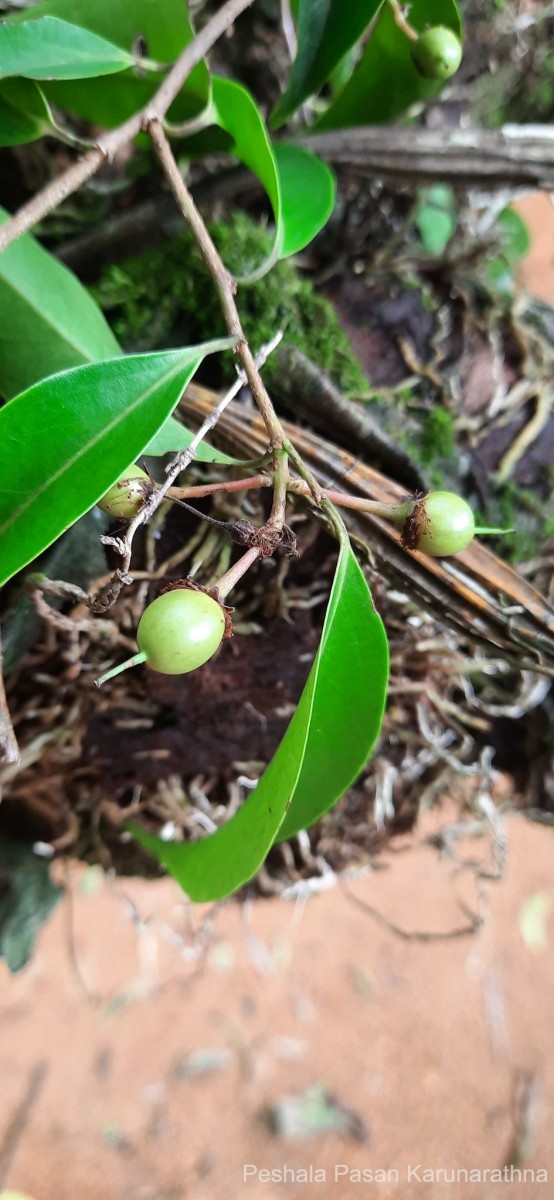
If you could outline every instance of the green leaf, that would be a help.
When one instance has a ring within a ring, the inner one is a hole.
[[[388,681],[388,644],[383,624],[373,605],[369,588],[345,533],[334,588],[329,606],[332,622],[329,628],[326,620],[319,656],[317,685],[302,765],[291,802],[279,831],[280,841],[315,823],[342,796],[357,777],[367,761],[381,729]]]
[[[337,567],[318,652],[296,711],[278,749],[257,786],[237,813],[215,833],[195,842],[180,844],[166,842],[133,825],[132,831],[137,841],[157,858],[194,901],[209,901],[229,895],[251,878],[262,863],[273,842],[313,823],[342,796],[365,764],[381,727],[387,682],[388,656],[386,636],[359,566],[343,530]]]
[[[45,98],[37,84],[30,80],[21,78],[16,78],[0,81],[0,146],[17,145],[37,140],[50,130],[52,126],[50,110]]]
[[[0,957],[4,958],[10,972],[17,972],[27,964],[32,954],[37,935],[61,896],[62,891],[50,881],[49,864],[32,853],[29,847],[10,842],[2,839],[0,843]]]
[[[496,220],[496,228],[499,235],[500,245],[500,250],[485,266],[485,277],[488,284],[494,290],[506,295],[510,295],[515,287],[514,270],[521,258],[528,254],[531,244],[531,238],[527,226],[517,211],[510,207],[506,207],[499,214]]]
[[[335,205],[336,183],[334,174],[319,158],[300,147],[279,143],[274,148],[280,182],[282,206],[283,239],[280,257],[285,258],[298,252],[308,245],[329,219]]]
[[[455,231],[457,222],[455,197],[452,189],[444,185],[435,185],[425,190],[423,194],[415,216],[415,222],[424,248],[428,253],[436,255],[442,254]]]
[[[416,70],[411,57],[411,43],[394,22],[389,3],[384,3],[363,55],[346,86],[315,126],[318,130],[385,123],[406,112],[415,104],[431,97],[439,92],[442,84],[424,79]],[[409,13],[410,24],[421,32],[428,26],[442,25],[451,29],[461,38],[461,19],[455,0],[413,0]]]
[[[231,136],[232,141],[228,150],[258,177],[271,203],[275,222],[274,246],[267,260],[243,282],[253,282],[262,277],[279,259],[302,250],[323,227],[333,209],[335,194],[334,175],[322,162],[309,152],[293,146],[272,146],[261,113],[249,92],[239,83],[213,76],[211,114],[215,124]],[[209,129],[206,133],[188,144],[202,152],[213,149]]]
[[[0,77],[19,76],[40,80],[55,79],[82,79],[116,73],[129,67],[134,61],[131,55],[104,39],[77,26],[49,15],[20,25],[0,24]]]
[[[78,0],[44,0],[11,19],[12,23],[26,22],[31,17],[48,15],[70,21],[91,32],[106,38],[130,54],[134,52],[139,38],[145,43],[147,55],[159,63],[172,63],[195,37],[185,0]],[[71,82],[53,82],[46,85],[48,99],[73,114],[108,128],[115,127],[145,104],[160,85],[160,75],[148,71],[140,78],[133,69],[107,79],[91,79],[87,83]],[[207,101],[209,89],[209,77],[206,65],[203,61],[194,68],[169,113],[172,120],[180,121],[197,114]]]
[[[99,307],[74,275],[28,234],[8,246],[0,256],[0,391],[7,399],[48,375],[83,363],[117,356],[121,351]],[[0,224],[11,215],[0,207]]]
[[[348,5],[342,0],[300,0],[297,33],[297,53],[290,75],[286,90],[273,111],[270,125],[277,127],[285,122],[308,97],[319,91],[346,54],[357,42],[380,8],[383,0],[349,0]]]
[[[176,405],[182,393],[206,354],[230,347],[231,339],[223,339],[180,350],[132,356],[80,367],[52,376],[14,398],[0,410],[0,477],[2,481],[0,500],[0,586],[40,553],[81,516],[108,490],[130,463],[136,459]]]
[[[187,449],[194,437],[194,433],[173,417],[169,417],[143,450],[144,455],[155,457]],[[241,461],[231,457],[202,441],[199,446],[196,455],[198,461],[210,463],[217,463],[225,465],[239,465]]]

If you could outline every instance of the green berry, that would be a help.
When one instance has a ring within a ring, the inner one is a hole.
[[[465,500],[455,494],[444,491],[435,491],[415,502],[412,512],[406,521],[402,531],[402,542],[409,549],[415,549],[434,557],[444,557],[453,555],[465,549],[473,539],[475,532],[475,523],[472,510]]]
[[[150,493],[152,486],[148,477],[145,472],[135,465],[131,465],[120,478],[98,502],[98,506],[104,511],[115,518],[131,519],[137,514]]]
[[[165,674],[180,674],[195,670],[209,660],[221,644],[225,630],[225,614],[220,604],[206,593],[186,588],[176,588],[157,597],[144,611],[137,629],[137,641],[139,649],[152,669]]]
[[[412,59],[417,70],[425,79],[444,81],[452,77],[458,69],[462,60],[462,46],[457,36],[449,28],[439,26],[427,30],[421,34],[413,44],[412,51]]]

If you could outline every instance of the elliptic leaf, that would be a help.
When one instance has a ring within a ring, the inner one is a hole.
[[[263,276],[279,258],[286,257],[301,250],[316,236],[328,219],[333,207],[335,192],[334,176],[327,166],[309,152],[293,146],[272,146],[261,114],[249,92],[241,84],[213,76],[211,113],[213,121],[233,139],[228,151],[234,155],[258,177],[271,203],[275,222],[275,233],[273,249],[268,259],[249,275],[245,281],[250,283]],[[202,152],[208,145],[201,136],[195,139],[195,145]]]
[[[132,831],[138,842],[154,854],[194,901],[209,901],[229,895],[251,878],[262,863],[273,842],[313,823],[346,791],[367,760],[380,730],[386,693],[388,662],[387,642],[382,623],[373,606],[369,590],[343,530],[337,567],[319,649],[297,708],[279,748],[256,787],[239,811],[215,833],[197,841],[181,844],[162,840],[133,825]]]
[[[283,239],[280,257],[285,258],[298,252],[308,245],[329,219],[335,205],[336,183],[334,174],[322,160],[300,147],[279,143],[274,148],[280,182],[282,207]]]
[[[187,449],[194,437],[194,433],[173,417],[169,417],[143,450],[144,455],[155,457]],[[195,456],[198,461],[210,463],[219,463],[225,465],[240,465],[240,460],[236,460],[202,441],[199,446]]]
[[[57,79],[82,79],[116,73],[129,67],[133,62],[132,56],[112,43],[75,25],[51,16],[46,16],[18,25],[0,23],[0,77],[19,76],[38,80]]]
[[[182,393],[206,354],[232,346],[229,338],[185,349],[133,356],[74,368],[38,383],[6,404],[0,411],[0,586],[36,557],[105,494],[129,464],[137,458],[177,404]]]
[[[350,49],[355,45],[381,6],[384,0],[349,0],[348,5],[342,0],[300,0],[297,31],[297,55],[292,67],[286,90],[273,111],[270,125],[277,127],[285,122],[308,97],[318,92]]]
[[[46,376],[76,365],[106,358],[112,358],[121,353],[119,346],[98,306],[77,278],[30,235],[25,235],[8,246],[0,256],[0,393],[8,399]],[[0,207],[0,224],[10,215]]]
[[[33,141],[45,135],[52,125],[49,107],[42,92],[36,83],[31,80],[22,78],[13,78],[0,81],[0,146],[19,145]]]
[[[411,42],[395,24],[389,4],[385,2],[369,39],[362,57],[345,87],[315,126],[319,130],[385,123],[406,112],[414,105],[438,93],[443,84],[423,78],[416,69],[411,58]],[[413,0],[409,12],[410,25],[422,32],[428,26],[444,25],[461,37],[461,19],[455,0]]]
[[[173,62],[194,37],[187,4],[182,0],[78,0],[40,0],[37,4],[10,18],[13,23],[28,21],[30,17],[49,15],[70,21],[91,32],[108,39],[129,53],[133,54],[140,42],[149,58],[161,63]],[[160,75],[146,70],[140,76],[132,69],[106,79],[90,79],[86,84],[78,82],[52,82],[45,85],[48,99],[73,114],[108,128],[115,127],[145,104],[160,84]],[[206,104],[209,88],[209,77],[206,65],[203,61],[195,67],[170,111],[171,120],[180,121],[194,115]]]

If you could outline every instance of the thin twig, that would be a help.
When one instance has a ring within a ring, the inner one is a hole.
[[[239,370],[236,380],[214,408],[206,417],[188,447],[175,456],[168,467],[165,481],[154,490],[140,510],[130,523],[123,538],[101,537],[102,542],[115,548],[123,559],[123,565],[117,569],[113,577],[89,602],[93,612],[105,612],[115,603],[124,585],[134,581],[129,574],[131,561],[133,539],[138,528],[147,522],[171,490],[175,480],[194,460],[202,440],[214,427],[229,404],[246,382],[246,374]],[[254,361],[261,366],[281,340],[283,332],[279,331],[270,342],[263,346]]]
[[[402,940],[423,943],[430,943],[451,940],[473,935],[483,927],[484,917],[481,912],[475,913],[471,912],[463,902],[458,901],[459,905],[468,916],[468,923],[445,931],[434,931],[406,930],[392,922],[376,908],[349,890],[339,878],[339,888],[351,904],[365,912],[383,928]]]
[[[48,1067],[45,1061],[38,1061],[32,1068],[23,1098],[8,1124],[0,1149],[0,1190],[8,1179],[11,1167],[23,1136],[28,1125],[32,1110],[38,1100],[46,1078]]]
[[[244,334],[238,310],[234,298],[237,285],[221,258],[180,172],[167,137],[159,120],[155,119],[147,122],[146,126],[172,192],[194,236],[205,264],[215,284],[229,334],[237,339],[236,352],[240,360],[253,396],[267,429],[272,449],[282,449],[284,436],[281,425],[275,413],[259,371]]]
[[[152,99],[142,108],[116,129],[99,139],[96,147],[85,155],[39,192],[0,228],[0,251],[54,210],[99,170],[103,163],[112,160],[117,152],[139,134],[145,123],[154,120],[161,121],[193,69],[240,14],[252,4],[254,0],[228,0],[205,27],[184,50]]]
[[[404,14],[401,6],[398,0],[388,0],[393,19],[396,25],[403,34],[412,41],[418,40],[418,33],[410,24]]]
[[[13,728],[6,697],[3,675],[3,656],[2,643],[0,634],[0,761],[10,764],[18,764],[20,760],[20,752]]]
[[[224,317],[229,333],[237,339],[236,353],[240,360],[251,391],[269,435],[271,448],[285,450],[301,477],[308,483],[317,504],[322,504],[322,493],[317,481],[285,434],[281,423],[278,419],[243,331],[234,297],[237,285],[221,258],[180,172],[169,142],[159,121],[148,121],[146,127],[157,153],[174,197],[193,233],[204,261],[217,289]]]

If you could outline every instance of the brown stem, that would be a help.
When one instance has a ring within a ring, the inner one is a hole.
[[[418,32],[412,27],[404,15],[400,3],[396,0],[388,0],[389,6],[391,10],[394,22],[404,35],[413,41],[417,41],[419,36]]]
[[[39,192],[0,228],[0,251],[42,219],[97,172],[104,161],[111,161],[116,153],[139,133],[146,122],[162,119],[192,70],[203,58],[217,40],[232,24],[238,15],[252,4],[254,0],[228,0],[223,6],[184,50],[154,96],[145,106],[117,128],[98,139],[98,146],[85,155]]]
[[[260,474],[237,480],[223,480],[219,482],[185,487],[170,487],[166,493],[167,500],[184,500],[204,497],[218,493],[230,493],[253,490],[265,487],[271,486],[273,481],[271,475],[265,474]]]
[[[218,579],[215,585],[220,600],[224,600],[232,589],[240,580],[262,553],[260,546],[252,546],[245,553],[225,574]]]
[[[267,429],[272,449],[283,448],[284,433],[276,415],[252,353],[245,337],[235,301],[236,283],[221,258],[179,170],[168,140],[159,119],[147,121],[146,126],[175,199],[192,231],[203,259],[217,289],[225,321],[230,335],[237,338],[236,352],[241,362],[251,391]]]
[[[279,532],[283,530],[285,520],[287,493],[287,485],[289,480],[288,463],[288,456],[286,450],[275,450],[274,455],[273,499],[271,512],[265,527]]]
[[[2,645],[0,640],[0,760],[8,764],[18,764],[20,760],[20,754],[18,745],[11,720],[5,692],[2,667],[3,659]]]
[[[387,520],[396,525],[401,525],[411,513],[414,507],[414,499],[396,504],[391,504],[348,495],[339,491],[325,488],[322,492],[323,498],[336,505],[357,511],[367,513]],[[307,497],[311,496],[311,490],[305,482],[293,481],[288,484],[288,490]]]

